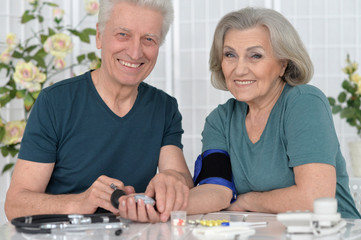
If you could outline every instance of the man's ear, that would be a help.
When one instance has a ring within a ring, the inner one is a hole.
[[[101,34],[99,30],[99,23],[97,23],[96,26],[96,45],[97,49],[101,49],[102,48],[101,45]]]

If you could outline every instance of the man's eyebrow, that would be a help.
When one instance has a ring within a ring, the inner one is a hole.
[[[144,36],[149,37],[160,39],[160,36],[157,34],[150,33],[146,33],[145,35],[144,33]],[[113,31],[122,30],[130,33],[133,32],[129,29],[125,27],[121,27],[122,26],[115,28],[115,30]]]

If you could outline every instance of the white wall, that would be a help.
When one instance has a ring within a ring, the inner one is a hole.
[[[361,0],[355,0],[236,0],[173,0],[175,9],[175,21],[165,44],[161,49],[158,62],[153,72],[147,81],[173,95],[178,99],[180,110],[183,116],[183,127],[185,131],[183,139],[184,151],[189,167],[193,172],[193,163],[201,149],[200,135],[203,127],[205,117],[215,107],[230,97],[229,93],[213,89],[209,82],[208,57],[214,29],[219,19],[228,12],[247,6],[262,6],[276,9],[286,16],[294,25],[299,32],[310,54],[315,66],[315,75],[311,83],[321,89],[326,95],[335,97],[341,89],[341,83],[345,76],[341,70],[344,66],[346,54],[350,54],[351,58],[361,63]],[[0,0],[2,7],[0,11],[0,21],[2,25],[0,32],[0,42],[5,38],[7,32],[12,31],[22,36],[29,30],[19,26],[19,18],[26,6],[25,0]],[[357,137],[354,130],[347,126],[338,116],[334,116],[335,125],[343,153],[349,166],[347,142]],[[83,14],[83,1],[59,0],[53,0],[64,8],[67,14],[67,21],[76,23]],[[9,174],[0,177],[0,224],[6,221],[4,216],[2,207],[9,182]],[[9,106],[4,116],[21,114],[21,110],[15,106]],[[82,49],[77,43],[74,50],[75,55],[88,49]],[[95,21],[87,21],[84,25],[94,26]],[[0,156],[0,166],[7,161]],[[0,43],[1,51],[5,48],[4,44]],[[348,167],[351,176],[353,171]]]

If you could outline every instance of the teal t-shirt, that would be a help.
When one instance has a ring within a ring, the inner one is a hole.
[[[217,107],[207,118],[202,134],[203,152],[209,149],[221,149],[227,151],[230,156],[234,181],[238,194],[254,191],[259,192],[288,187],[295,184],[293,167],[309,163],[326,163],[335,166],[337,175],[336,197],[338,201],[338,210],[344,218],[360,218],[349,190],[349,181],[345,161],[341,153],[339,144],[335,130],[328,100],[320,90],[310,85],[303,85],[292,87],[286,84],[282,93],[271,112],[265,128],[258,142],[253,144],[248,137],[245,125],[245,120],[248,108],[246,103],[231,99],[224,104]]]
[[[137,192],[144,192],[151,178],[156,174],[161,146],[174,145],[182,149],[181,138],[183,132],[181,124],[182,117],[179,111],[176,99],[157,89],[145,83],[141,83],[138,88],[138,95],[133,107],[124,117],[120,117],[113,113],[103,101],[93,85],[90,72],[83,75],[59,82],[42,90],[31,112],[22,141],[18,158],[43,163],[55,163],[55,167],[46,191],[51,194],[76,193],[85,191],[99,176],[104,175],[121,180],[126,185],[134,186]]]

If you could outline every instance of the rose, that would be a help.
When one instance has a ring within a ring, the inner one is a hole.
[[[64,10],[60,8],[54,8],[53,11],[53,15],[54,19],[59,20],[61,20],[63,18],[64,14]]]
[[[19,120],[17,121],[11,121],[6,123],[5,126],[5,134],[2,140],[2,143],[6,145],[16,144],[21,142],[25,127],[26,123],[24,120]]]
[[[13,50],[16,46],[18,43],[18,41],[16,35],[13,33],[8,33],[6,37],[6,42],[8,46],[9,51],[10,50]]]
[[[66,34],[62,33],[58,33],[54,35],[53,35],[46,40],[44,44],[44,50],[54,56],[58,58],[65,58],[65,57],[72,49],[72,44],[71,37]]]
[[[97,0],[85,0],[85,8],[86,12],[90,15],[96,15],[98,13],[99,9],[99,4]]]
[[[27,2],[31,3],[29,4],[34,4],[38,2],[38,0],[27,0]]]
[[[9,64],[10,62],[11,56],[10,49],[8,48],[4,50],[0,55],[0,62],[5,64]]]
[[[15,82],[16,83],[32,92],[41,90],[41,83],[45,82],[46,76],[45,74],[40,72],[38,68],[31,62],[25,63],[27,62],[21,61],[17,63],[13,77]]]
[[[65,60],[62,58],[56,58],[54,61],[54,65],[55,69],[60,70],[65,68],[66,64]]]

